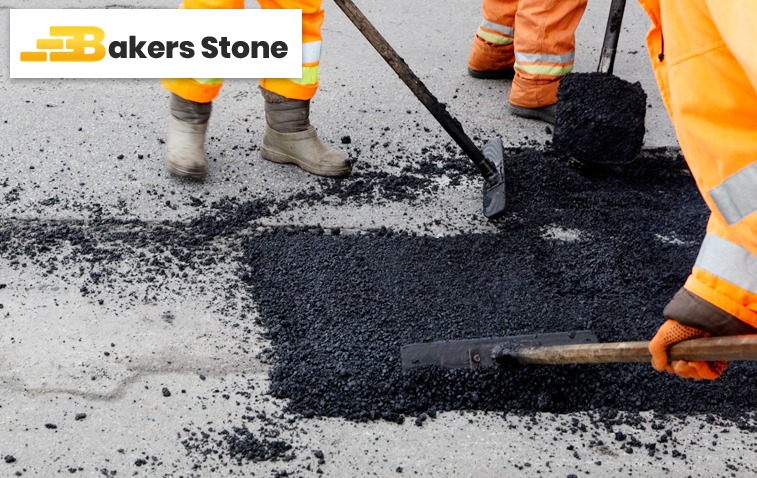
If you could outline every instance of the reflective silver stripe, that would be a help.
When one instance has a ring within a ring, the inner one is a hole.
[[[726,281],[757,295],[757,257],[753,255],[747,250],[736,244],[712,234],[707,234],[702,244],[695,266]]]
[[[757,161],[742,169],[725,180],[718,186],[709,191],[710,196],[720,212],[727,222],[731,226],[739,222],[757,211]]]
[[[491,30],[495,31],[504,35],[514,36],[514,30],[513,28],[497,24],[493,22],[483,19],[480,25]]]
[[[567,63],[574,60],[575,56],[575,52],[572,52],[561,55],[549,55],[543,54],[523,53],[515,52],[515,58],[517,62],[522,62],[531,63],[542,62],[560,64]]]
[[[302,43],[302,64],[311,63],[320,61],[321,47],[322,43],[320,40],[315,42]]]

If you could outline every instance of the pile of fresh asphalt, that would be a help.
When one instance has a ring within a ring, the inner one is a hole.
[[[753,392],[746,386],[757,374],[757,367],[745,363],[735,364],[716,382],[695,382],[653,371],[649,364],[544,366],[468,371],[428,367],[403,373],[400,366],[400,347],[407,343],[591,329],[604,341],[649,340],[663,320],[660,312],[691,271],[704,232],[707,211],[682,158],[646,153],[633,165],[609,169],[581,167],[534,151],[527,151],[507,158],[510,212],[493,234],[464,234],[435,238],[381,231],[356,235],[280,228],[246,239],[242,280],[247,283],[273,345],[272,395],[290,399],[290,410],[307,416],[322,415],[361,420],[382,418],[402,422],[402,415],[421,416],[443,410],[467,409],[529,413],[535,411],[566,412],[582,410],[654,410],[664,413],[713,413],[734,418],[753,407]]]
[[[642,148],[645,129],[646,101],[647,97],[639,82],[631,83],[610,74],[593,72],[591,73],[574,73],[561,80],[557,95],[559,99],[557,105],[552,143],[555,153],[565,157],[572,157],[582,162],[598,164],[626,164],[636,159]]]

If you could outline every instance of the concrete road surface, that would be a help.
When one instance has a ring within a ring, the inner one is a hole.
[[[658,442],[662,430],[619,424],[614,431],[592,427],[589,414],[520,416],[447,411],[420,427],[383,422],[364,423],[322,418],[292,420],[281,411],[285,404],[267,395],[266,339],[252,320],[255,308],[235,286],[234,258],[238,255],[242,229],[204,245],[215,259],[184,276],[175,274],[158,289],[143,279],[152,261],[165,255],[149,243],[123,245],[116,233],[137,218],[144,228],[158,227],[162,220],[192,221],[202,213],[194,199],[209,204],[226,196],[285,198],[323,185],[300,170],[262,162],[255,148],[262,138],[263,106],[254,80],[229,80],[215,106],[210,132],[211,176],[202,183],[179,180],[165,173],[161,162],[166,132],[168,95],[155,80],[12,80],[8,78],[8,10],[12,8],[173,8],[176,2],[165,0],[0,0],[0,231],[18,248],[0,257],[0,476],[309,476],[670,476],[754,476],[754,436],[700,416],[669,420],[672,437],[653,458],[643,448],[628,454],[615,440],[621,430],[643,442]],[[400,157],[400,166],[448,142],[448,138],[337,8],[327,2],[320,90],[313,103],[313,120],[323,137],[382,170],[392,170],[390,159]],[[477,1],[450,0],[446,2],[385,0],[358,4],[471,135],[484,139],[500,135],[510,147],[539,144],[549,139],[544,124],[511,117],[504,108],[510,83],[471,79],[465,69],[471,40],[481,17]],[[480,214],[480,184],[473,180],[453,187],[440,182],[440,193],[419,202],[390,201],[370,206],[301,204],[250,224],[250,229],[274,225],[319,225],[355,232],[382,227],[436,235],[492,230]],[[649,22],[635,1],[628,4],[615,74],[641,83],[649,95],[646,147],[676,147],[677,143],[654,82],[643,39]],[[236,427],[250,414],[275,418],[276,424],[259,417],[249,426],[292,444],[293,460],[251,462],[230,460],[213,441],[202,443],[202,432]],[[577,32],[577,72],[596,68],[609,2],[592,1]],[[118,251],[122,255],[108,281],[92,281],[102,264],[76,262],[88,245]],[[64,227],[66,236],[86,238],[67,249],[41,247]],[[350,135],[351,143],[342,147],[341,137]]]

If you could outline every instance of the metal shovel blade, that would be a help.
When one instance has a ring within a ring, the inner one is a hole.
[[[489,219],[496,219],[504,215],[506,202],[506,188],[504,164],[504,150],[501,138],[496,138],[485,145],[482,151],[484,155],[491,163],[497,171],[497,175],[496,180],[486,181],[484,186],[483,199],[484,215]]]
[[[542,346],[595,343],[599,342],[596,336],[592,331],[576,331],[561,333],[551,333],[506,337],[473,339],[467,340],[420,343],[406,345],[401,348],[402,369],[406,370],[427,365],[435,365],[450,368],[475,368],[496,366],[497,364],[493,357],[496,349],[509,346],[535,347]]]

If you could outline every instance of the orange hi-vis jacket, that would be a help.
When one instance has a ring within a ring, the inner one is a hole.
[[[319,84],[318,70],[319,70],[321,47],[321,26],[324,20],[324,11],[321,7],[321,0],[257,0],[263,9],[302,9],[302,78],[283,79],[260,79],[260,85],[265,89],[290,99],[309,100],[315,95]],[[162,85],[170,91],[185,99],[201,103],[211,102],[219,93],[224,79],[218,78],[180,78],[176,79],[161,79]],[[179,8],[196,9],[244,9],[245,0],[185,0]]]
[[[697,184],[711,212],[706,235],[692,272],[685,284],[686,289],[757,328],[757,0],[639,0],[653,21],[647,43],[662,97],[675,127],[680,145]]]

